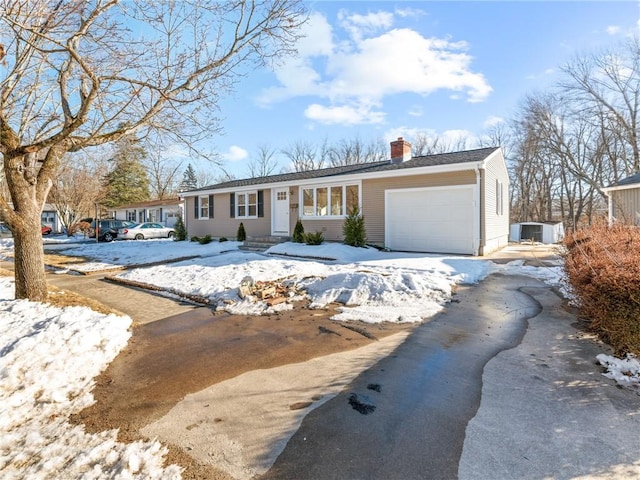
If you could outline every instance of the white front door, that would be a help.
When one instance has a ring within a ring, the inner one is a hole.
[[[288,188],[282,188],[274,190],[274,217],[273,232],[274,234],[287,235],[289,234],[289,193]]]

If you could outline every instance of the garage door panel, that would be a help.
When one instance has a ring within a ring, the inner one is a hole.
[[[464,188],[428,189],[404,191],[400,190],[388,192],[386,197],[387,203],[387,247],[396,250],[443,253],[454,253],[473,254],[475,250],[474,245],[474,187]]]

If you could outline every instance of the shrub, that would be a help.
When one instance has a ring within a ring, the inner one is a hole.
[[[201,244],[206,244],[211,243],[212,239],[211,235],[208,234],[203,237],[194,236],[190,237],[190,241],[193,242],[197,242]]]
[[[324,238],[322,232],[318,232],[312,233],[308,233],[304,234],[304,240],[307,245],[321,245],[324,240]]]
[[[239,225],[237,232],[237,236],[236,234],[237,241],[245,241],[246,239],[246,232],[243,224],[242,221]]]
[[[67,231],[67,236],[71,236],[75,234],[77,232],[82,232],[86,237],[91,230],[91,223],[83,220],[79,222],[70,226]]]
[[[566,237],[565,271],[568,283],[576,298],[581,315],[590,321],[590,327],[619,354],[631,353],[640,355],[640,265],[640,230],[636,227],[621,225],[608,226],[603,223],[576,232]]]
[[[226,242],[229,240],[225,237],[220,237],[219,240],[220,243],[225,242]]]
[[[364,222],[364,218],[360,213],[359,209],[355,206],[345,219],[343,226],[343,234],[344,238],[343,243],[347,245],[358,247],[364,247],[366,244],[366,231]]]
[[[294,228],[292,238],[293,242],[298,243],[304,243],[304,227],[301,220],[299,219],[298,219]]]
[[[178,215],[176,222],[174,226],[174,232],[173,241],[184,241],[187,237],[187,233],[184,222],[181,215]]]

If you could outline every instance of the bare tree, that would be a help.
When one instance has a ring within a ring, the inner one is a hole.
[[[624,149],[618,152],[617,160],[624,165],[624,175],[629,175],[640,171],[640,146],[638,141],[640,122],[640,40],[636,35],[620,48],[599,53],[578,57],[562,69],[568,77],[560,86],[573,99],[573,103],[578,106],[585,119],[591,119],[595,125],[602,129],[603,136],[613,139],[624,145]]]
[[[83,154],[66,154],[62,160],[48,197],[48,203],[53,205],[65,228],[71,235],[72,227],[83,218],[92,216],[96,204],[103,195],[103,184],[102,180],[107,171],[106,160],[93,158]]]
[[[310,142],[302,141],[298,141],[284,148],[281,152],[291,161],[291,168],[296,172],[310,171],[326,167],[329,151],[326,139],[320,147],[316,147]]]
[[[3,65],[0,80],[0,147],[10,199],[0,198],[0,214],[14,232],[15,297],[43,301],[47,295],[40,230],[40,214],[56,175],[61,158],[67,153],[105,144],[131,134],[144,138],[152,131],[193,145],[221,129],[216,116],[221,94],[229,90],[250,63],[264,64],[292,51],[302,22],[306,20],[305,6],[299,0],[233,0],[222,2],[177,2],[170,0],[141,0],[120,3],[116,0],[96,0],[89,2],[52,2],[44,0],[0,0],[0,38],[7,43],[0,46],[0,61]]]
[[[279,164],[275,156],[276,150],[265,144],[259,146],[256,154],[250,160],[248,166],[248,172],[250,177],[264,177],[273,174]]]
[[[356,164],[374,162],[388,159],[389,152],[385,144],[380,138],[367,143],[363,142],[359,137],[349,139],[343,139],[335,145],[331,147],[329,151],[330,163],[333,166],[351,165]]]
[[[145,161],[151,196],[154,199],[164,199],[177,196],[178,184],[183,163],[181,160],[173,158],[167,157],[167,149],[159,140],[147,148],[147,156]]]
[[[412,142],[412,156],[420,156],[446,153],[464,150],[467,148],[467,139],[464,137],[460,137],[454,140],[450,139],[448,140],[441,136],[437,135],[428,135],[427,133],[421,132],[416,135]]]

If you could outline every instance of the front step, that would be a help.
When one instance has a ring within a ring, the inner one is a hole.
[[[239,249],[245,251],[260,252],[260,253],[265,251],[276,244],[285,242],[290,240],[290,237],[268,236],[262,236],[258,237],[247,237],[243,245],[240,246]]]

